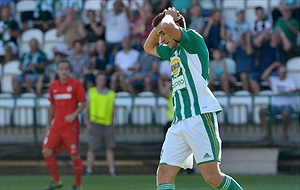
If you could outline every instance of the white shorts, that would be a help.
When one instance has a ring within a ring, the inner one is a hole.
[[[220,163],[221,157],[221,140],[219,136],[218,126],[216,113],[207,113],[199,115],[177,122],[170,127],[168,131],[161,151],[161,155],[160,164],[166,164],[180,167],[185,169],[193,167],[193,157],[194,155],[197,164],[207,163],[205,162],[219,161]]]

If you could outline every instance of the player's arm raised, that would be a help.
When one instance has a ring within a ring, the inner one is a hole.
[[[150,33],[147,38],[145,42],[143,47],[145,51],[146,52],[157,57],[160,57],[156,51],[156,47],[159,43],[159,37],[157,31],[157,30],[155,27]]]
[[[181,40],[182,36],[181,31],[179,27],[179,26],[175,23],[181,19],[183,19],[181,15],[179,13],[175,8],[167,8],[169,9],[165,11],[165,15],[161,22],[161,28],[164,33],[171,37],[178,42]]]

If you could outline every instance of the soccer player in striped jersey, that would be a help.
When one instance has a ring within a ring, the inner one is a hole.
[[[193,30],[186,29],[186,25],[184,17],[174,8],[168,8],[154,18],[152,22],[154,28],[148,37],[144,45],[145,51],[164,60],[169,60],[172,71],[171,75],[172,81],[172,93],[174,109],[174,117],[172,125],[166,134],[166,138],[162,147],[160,162],[157,173],[157,190],[175,190],[174,180],[180,168],[192,168],[194,156],[201,173],[207,183],[218,189],[227,190],[241,190],[241,187],[234,179],[220,171],[219,163],[221,158],[221,140],[219,136],[217,118],[216,114],[222,110],[218,102],[208,87],[209,75],[209,55],[208,50],[203,38],[200,34]]]

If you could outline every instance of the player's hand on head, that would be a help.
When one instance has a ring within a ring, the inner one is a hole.
[[[164,10],[166,16],[167,15],[171,15],[173,17],[174,21],[176,21],[180,20],[182,16],[178,10],[177,10],[173,7],[169,7],[169,8]]]

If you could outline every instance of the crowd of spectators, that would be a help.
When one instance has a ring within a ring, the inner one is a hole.
[[[145,53],[142,48],[145,40],[152,28],[151,22],[156,14],[171,6],[176,6],[187,19],[187,27],[198,31],[206,41],[211,57],[211,79],[208,84],[212,90],[219,89],[227,93],[232,93],[239,88],[254,93],[261,91],[260,82],[263,81],[262,74],[272,63],[279,62],[284,65],[287,60],[300,54],[300,45],[297,41],[297,34],[299,42],[299,13],[300,3],[288,4],[282,1],[274,10],[266,10],[262,7],[255,7],[255,20],[250,24],[245,18],[245,10],[236,6],[235,15],[230,24],[225,22],[221,7],[221,1],[212,1],[208,6],[206,1],[196,0],[187,1],[183,4],[175,0],[133,0],[129,1],[115,0],[112,7],[107,5],[113,1],[98,1],[99,12],[92,10],[83,10],[84,0],[37,0],[37,8],[33,11],[22,12],[20,22],[15,20],[11,5],[14,0],[2,0],[0,6],[1,11],[0,24],[0,51],[1,63],[6,63],[13,59],[20,59],[20,69],[23,74],[13,77],[12,83],[15,96],[20,94],[20,84],[26,83],[26,91],[35,91],[38,95],[43,92],[43,83],[49,83],[55,79],[55,63],[66,57],[73,65],[72,76],[84,84],[87,89],[94,85],[95,81],[94,76],[98,73],[105,73],[107,80],[107,86],[114,91],[125,91],[134,94],[144,90],[158,93],[158,86],[170,80],[170,71],[168,63]],[[63,36],[63,42],[53,46],[54,60],[47,59],[38,42],[34,37],[30,42],[30,51],[18,57],[19,46],[18,41],[23,32],[31,28],[39,28],[44,32],[56,27],[57,36]],[[227,62],[225,58],[232,58],[236,64],[236,71],[232,74],[227,71]],[[242,83],[241,87],[236,86],[237,80]],[[31,26],[28,21],[37,21]],[[216,86],[216,81],[220,81],[220,86]]]

